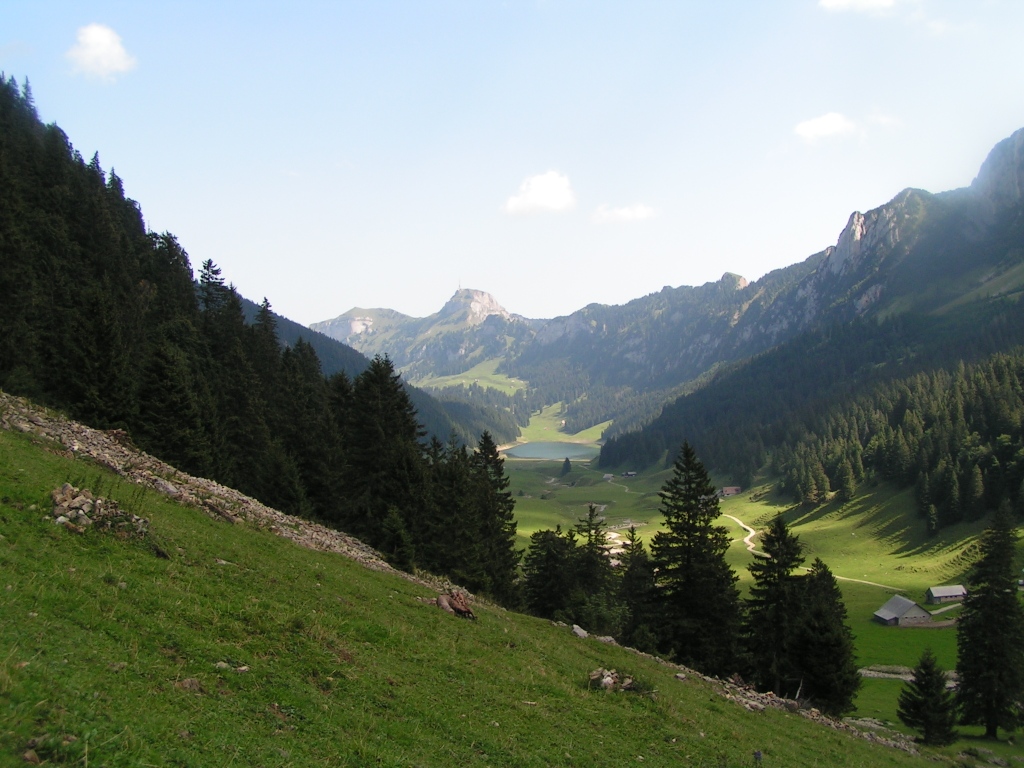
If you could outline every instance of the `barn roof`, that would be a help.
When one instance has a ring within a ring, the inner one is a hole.
[[[879,609],[875,612],[875,616],[885,621],[889,621],[900,618],[917,605],[915,602],[901,595],[895,595],[889,600]]]
[[[948,597],[962,597],[966,595],[966,588],[962,585],[947,585],[945,586],[938,586],[930,587],[928,591],[932,596],[937,598]]]

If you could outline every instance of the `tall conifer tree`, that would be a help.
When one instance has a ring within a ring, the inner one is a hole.
[[[975,563],[968,581],[968,590],[957,626],[959,688],[957,696],[964,724],[984,725],[986,738],[997,738],[997,728],[1013,731],[1021,722],[1021,703],[1024,698],[1024,611],[1017,590],[1015,560],[1016,533],[1008,505],[1002,505],[981,540],[979,560]]]
[[[709,674],[727,674],[735,671],[737,638],[740,618],[740,607],[736,576],[723,557],[731,542],[727,530],[714,522],[720,515],[718,496],[706,470],[689,444],[684,443],[673,465],[673,474],[659,493],[665,530],[655,534],[652,543],[653,560],[657,571],[657,594],[662,613],[659,631],[660,645],[680,662]]]
[[[776,515],[762,540],[763,555],[757,557],[748,568],[754,581],[747,604],[745,635],[747,651],[751,663],[753,679],[759,687],[773,691],[780,695],[795,695],[799,687],[799,671],[794,658],[794,645],[797,634],[800,609],[800,592],[799,577],[793,572],[804,562],[802,545],[797,537],[790,532],[782,515]]]

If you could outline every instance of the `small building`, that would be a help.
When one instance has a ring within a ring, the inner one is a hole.
[[[627,471],[622,473],[622,477],[629,478],[636,477],[638,472],[634,471]]]
[[[741,487],[737,486],[726,486],[721,488],[721,497],[728,497],[740,494],[741,492]]]
[[[873,614],[875,620],[883,624],[893,626],[901,626],[925,623],[931,621],[931,614],[909,598],[899,595],[895,595]]]
[[[930,604],[937,604],[962,601],[968,592],[963,585],[948,585],[946,586],[936,586],[929,588],[926,592],[926,601]]]

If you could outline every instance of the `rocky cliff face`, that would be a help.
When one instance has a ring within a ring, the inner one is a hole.
[[[1024,127],[996,145],[988,155],[971,186],[971,191],[989,203],[995,213],[1020,206],[1022,201],[1022,190],[1024,190]]]

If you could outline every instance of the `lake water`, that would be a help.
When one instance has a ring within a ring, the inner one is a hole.
[[[598,455],[600,450],[597,446],[560,442],[531,442],[508,450],[504,453],[509,457],[518,458],[560,460],[567,458],[571,460],[589,460]]]

